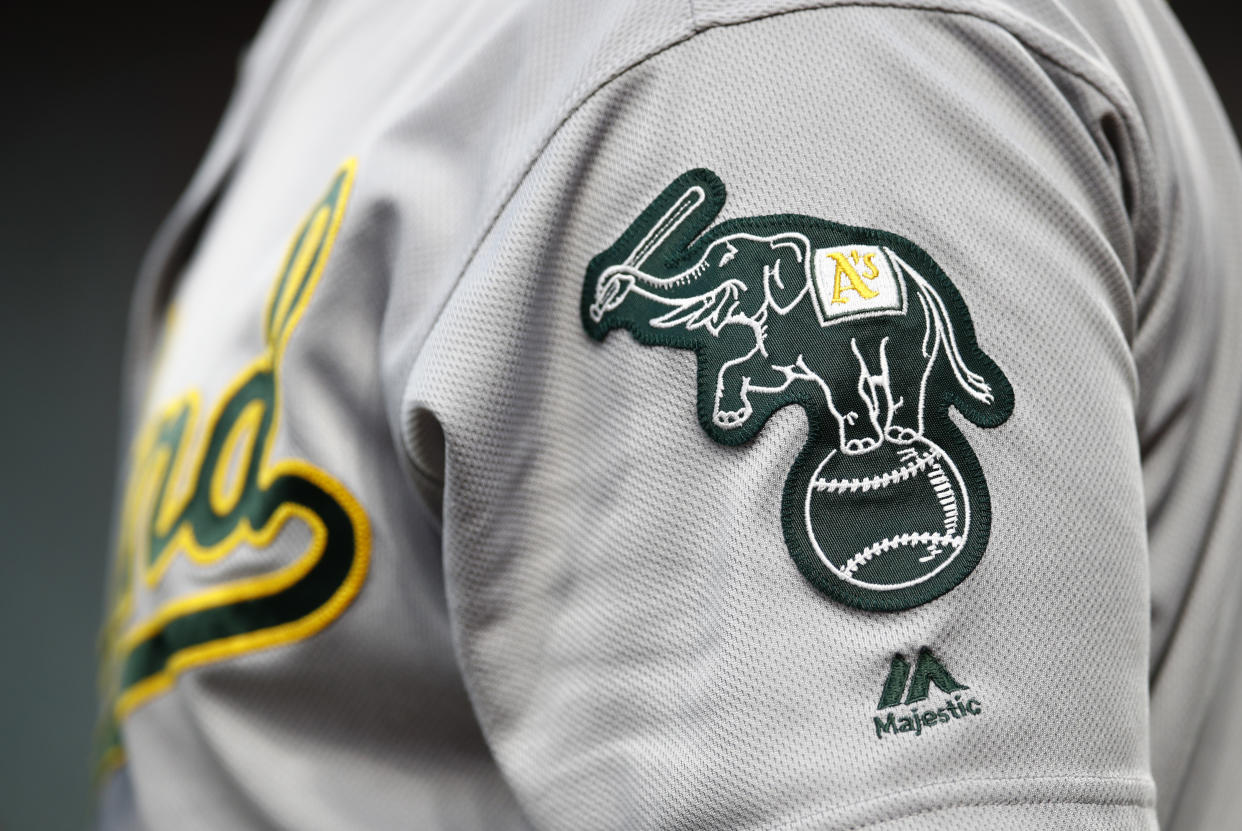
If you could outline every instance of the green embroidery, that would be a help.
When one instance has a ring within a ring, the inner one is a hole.
[[[123,509],[109,615],[101,639],[100,689],[104,710],[95,743],[100,774],[121,763],[124,752],[121,726],[131,712],[172,687],[180,673],[204,665],[311,637],[339,617],[357,596],[368,571],[371,541],[369,521],[361,505],[338,479],[305,459],[271,457],[280,412],[284,351],[312,297],[333,246],[353,181],[356,162],[348,159],[296,234],[275,282],[263,318],[263,349],[222,392],[202,427],[196,427],[201,407],[199,392],[190,390],[155,413],[135,442]],[[307,548],[267,571],[240,574],[228,580],[201,579],[202,586],[178,591],[167,586],[163,577],[176,560],[203,567],[274,543],[290,523],[306,526],[312,536]]]
[[[904,713],[889,712],[882,717],[873,715],[873,723],[877,738],[883,739],[886,734],[912,733],[920,737],[926,729],[982,714],[982,702],[976,698],[963,699],[961,692],[970,688],[957,682],[928,648],[920,649],[912,679],[908,662],[900,653],[893,656],[877,710],[882,711],[902,705],[902,692],[906,691],[905,705],[911,708]],[[931,684],[947,696],[939,706],[912,706],[927,701]],[[909,690],[904,690],[909,679]]]
[[[979,349],[966,305],[943,271],[918,246],[895,234],[791,214],[728,220],[709,228],[725,203],[725,186],[713,172],[698,168],[682,175],[664,190],[613,245],[590,261],[580,308],[586,332],[601,341],[612,328],[627,328],[640,343],[695,350],[698,361],[698,417],[710,438],[735,446],[753,438],[775,411],[796,403],[808,414],[809,435],[786,480],[782,504],[783,534],[794,561],[809,581],[831,598],[866,611],[895,611],[926,603],[955,587],[974,569],[985,551],[990,525],[990,502],[984,474],[968,442],[947,415],[950,404],[975,425],[994,428],[1011,414],[1014,394],[1003,372]]]
[[[891,661],[889,674],[886,680],[877,709],[880,710],[899,705],[909,677],[910,665],[901,654],[895,654]]]
[[[950,693],[969,688],[955,680],[928,648],[924,647],[919,654],[905,702],[908,705],[926,700],[929,693],[929,685],[934,684],[941,692]]]
[[[902,704],[902,695],[909,680],[909,688],[905,698],[905,704],[911,705],[928,699],[929,685],[934,684],[941,692],[950,693],[968,689],[965,685],[959,684],[928,648],[924,647],[919,651],[912,680],[910,674],[910,663],[900,654],[895,654],[891,661],[889,674],[886,680],[877,709],[882,710]]]

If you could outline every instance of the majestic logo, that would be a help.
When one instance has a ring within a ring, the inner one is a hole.
[[[905,692],[904,704],[911,709],[905,712],[889,712],[882,718],[878,716],[872,717],[877,738],[883,739],[885,734],[911,733],[920,737],[924,730],[957,720],[982,714],[982,703],[974,697],[963,700],[962,692],[969,691],[968,687],[958,682],[928,648],[924,647],[920,651],[912,674],[910,664],[901,653],[893,656],[877,709],[880,713],[903,704],[902,696]],[[922,703],[929,699],[932,685],[947,696],[937,708]]]
[[[280,376],[284,351],[313,294],[331,252],[352,184],[355,166],[350,159],[295,234],[262,318],[263,351],[232,380],[200,428],[200,395],[193,389],[164,406],[137,436],[122,513],[111,606],[104,630],[100,678],[104,704],[97,749],[101,768],[112,767],[121,760],[119,725],[133,710],[170,687],[178,674],[190,668],[311,636],[337,618],[358,594],[368,569],[371,536],[366,514],[352,495],[331,475],[302,459],[271,460],[272,443],[282,409]],[[310,533],[310,543],[300,557],[265,573],[251,574],[158,605],[135,603],[134,593],[141,590],[151,602],[173,560],[179,556],[205,567],[232,556],[240,547],[267,548],[289,525],[303,525]]]
[[[990,527],[989,497],[982,469],[968,442],[947,414],[950,404],[978,427],[999,426],[1013,410],[1013,393],[1004,373],[979,349],[965,303],[938,265],[914,243],[894,234],[792,214],[734,219],[709,227],[725,203],[725,186],[713,172],[699,168],[679,176],[587,270],[581,308],[584,327],[596,340],[623,326],[641,343],[695,350],[698,360],[698,415],[703,427],[714,441],[735,446],[754,437],[774,412],[792,403],[805,408],[809,435],[787,478],[781,511],[785,540],[798,567],[811,583],[836,600],[868,611],[895,611],[925,603],[954,588],[974,569],[985,551]]]

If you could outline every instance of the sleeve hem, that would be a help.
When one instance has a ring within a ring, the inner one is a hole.
[[[893,831],[907,827],[902,823],[928,815],[987,811],[1018,815],[1045,814],[1050,816],[1059,812],[1062,822],[1066,811],[1080,808],[1085,812],[1113,815],[1120,811],[1134,813],[1135,823],[1121,828],[1155,829],[1155,786],[1148,777],[1103,777],[1070,775],[1039,777],[1001,777],[942,781],[799,815],[773,825],[761,826],[772,831],[793,831],[797,829],[831,829],[835,831]],[[1051,818],[1047,825],[1024,820],[1016,824],[998,825],[989,815],[980,827],[1032,829],[1064,827]],[[958,823],[947,827],[975,827]]]

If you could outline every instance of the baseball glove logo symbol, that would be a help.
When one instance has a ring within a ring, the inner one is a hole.
[[[680,176],[654,200],[614,245],[593,259],[586,274],[581,310],[585,329],[598,340],[614,328],[627,328],[640,343],[695,350],[698,356],[698,418],[711,439],[730,446],[753,439],[774,412],[793,403],[805,408],[809,435],[787,478],[782,505],[783,536],[805,578],[834,599],[870,611],[909,609],[950,591],[974,569],[987,546],[991,507],[984,474],[972,448],[947,414],[950,405],[980,428],[1000,425],[1012,411],[1014,394],[1004,374],[978,347],[966,304],[938,265],[916,245],[895,234],[798,215],[780,215],[729,220],[709,228],[725,203],[724,185],[713,172],[697,168]]]

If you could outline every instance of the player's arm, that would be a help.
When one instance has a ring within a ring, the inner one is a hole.
[[[1154,828],[1147,744],[1148,579],[1132,353],[1134,244],[1125,179],[1136,150],[1127,115],[1071,57],[1053,58],[1025,35],[972,14],[840,6],[709,29],[639,63],[589,96],[556,133],[485,242],[417,361],[406,399],[443,431],[445,575],[464,674],[489,742],[531,820],[550,828],[984,828]]]

